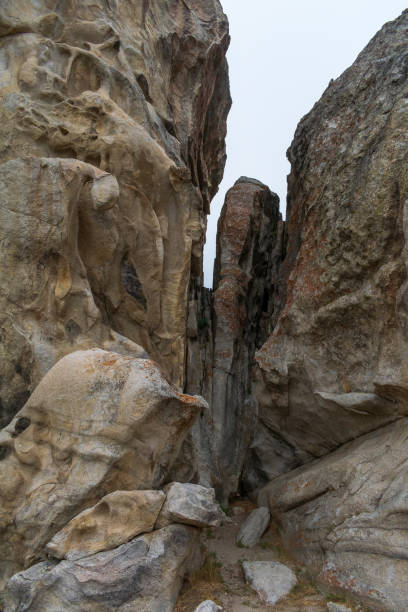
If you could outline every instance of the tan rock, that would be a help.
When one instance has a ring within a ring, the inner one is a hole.
[[[166,0],[162,2],[133,0],[108,4],[102,0],[67,1],[60,4],[43,1],[3,0],[0,9],[2,72],[0,84],[1,199],[0,252],[2,263],[0,282],[0,401],[3,425],[20,409],[45,372],[65,353],[94,346],[113,348],[124,335],[131,343],[121,348],[126,354],[137,355],[136,342],[165,368],[174,382],[183,385],[185,365],[186,302],[191,277],[200,278],[205,216],[222,175],[225,158],[226,117],[230,104],[225,54],[229,41],[227,21],[217,0]],[[37,158],[72,158],[70,172],[59,170],[57,160],[44,168]]]
[[[186,434],[199,411],[205,407],[204,400],[181,394],[167,382],[156,364],[152,361],[135,359],[115,353],[96,349],[74,352],[60,360],[45,376],[24,407],[0,434],[1,471],[0,476],[1,574],[3,583],[11,575],[42,556],[45,544],[76,515],[96,503],[104,496],[116,490],[149,489],[160,486]]]
[[[151,532],[166,496],[162,491],[146,491],[116,491],[103,497],[96,505],[82,512],[69,522],[62,530],[58,532],[46,546],[46,550],[51,556],[61,559],[77,559],[104,550],[114,548],[142,533]]]

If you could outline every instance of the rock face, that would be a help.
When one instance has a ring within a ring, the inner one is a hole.
[[[162,491],[115,491],[105,496],[93,507],[83,511],[72,519],[62,530],[58,532],[46,546],[47,553],[53,557],[60,559],[77,559],[101,551],[117,547],[140,534],[152,531],[166,496]]]
[[[184,446],[185,457],[189,457],[192,468],[185,477],[198,480],[207,486],[213,486],[221,500],[227,501],[229,494],[237,491],[247,450],[253,438],[256,416],[256,410],[251,394],[251,372],[255,350],[260,347],[270,331],[275,311],[275,298],[274,285],[277,281],[277,270],[281,258],[283,225],[279,211],[279,198],[264,185],[253,179],[242,176],[228,192],[218,224],[217,241],[217,254],[214,267],[214,288],[212,293],[205,291],[197,292],[197,302],[190,304],[189,346],[187,370],[187,389],[189,393],[199,393],[206,397],[210,406],[210,414],[204,414],[194,427],[191,440]]]
[[[135,609],[139,612],[172,612],[181,586],[184,574],[196,570],[199,557],[199,531],[193,527],[181,525],[172,525],[165,528],[137,538],[111,551],[103,552],[86,557],[78,561],[63,561],[58,564],[48,561],[35,565],[29,569],[16,575],[10,580],[6,595],[6,608],[8,612],[17,612],[22,609],[32,612],[43,610],[50,612],[78,612],[110,612],[114,609],[124,612]]]
[[[158,367],[152,362],[95,349],[71,353],[58,362],[43,379],[24,407],[0,434],[0,523],[1,527],[0,544],[2,552],[0,566],[2,583],[15,572],[27,567],[43,556],[46,543],[78,513],[92,506],[104,496],[117,490],[149,489],[160,486],[188,431],[197,415],[205,406],[204,400],[181,394],[164,379]],[[109,510],[109,503],[101,503],[99,511]]]
[[[408,402],[408,373],[406,362],[408,343],[407,243],[408,185],[406,168],[408,148],[406,133],[408,121],[407,44],[408,10],[397,19],[383,27],[344,74],[330,84],[321,99],[299,125],[288,154],[293,168],[289,177],[288,216],[285,232],[285,258],[280,271],[286,290],[278,296],[281,312],[273,333],[256,356],[255,388],[259,406],[259,424],[253,451],[258,485],[268,480],[267,501],[283,527],[286,542],[327,587],[350,591],[382,610],[402,611],[407,608],[405,533],[406,529],[405,475]],[[258,503],[266,503],[262,493]]]
[[[79,348],[105,347],[138,357],[140,345],[166,369],[173,381],[184,384],[188,292],[191,280],[200,278],[205,215],[223,173],[226,117],[230,104],[225,53],[229,42],[227,21],[217,0],[184,0],[105,2],[98,0],[75,2],[4,0],[0,8],[1,59],[0,106],[0,237],[2,268],[0,283],[0,416],[4,425],[20,409],[41,377],[60,357]]]
[[[325,454],[348,441],[408,414],[408,372],[406,368],[408,295],[406,283],[407,269],[406,205],[408,188],[406,166],[408,146],[406,138],[407,112],[406,32],[408,17],[406,10],[400,18],[386,25],[372,40],[349,69],[328,87],[321,99],[299,125],[288,153],[292,166],[289,182],[286,256],[280,273],[287,280],[285,304],[273,333],[257,355],[256,390],[264,436],[260,438],[256,451],[265,479],[270,479],[304,462]]]

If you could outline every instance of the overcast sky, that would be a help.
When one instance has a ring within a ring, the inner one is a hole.
[[[231,92],[233,103],[228,119],[227,160],[223,182],[211,205],[211,214],[208,218],[207,242],[204,252],[204,285],[211,287],[217,221],[226,192],[242,174],[261,180],[280,196],[283,215],[286,207],[286,176],[289,170],[286,154],[298,122],[320,97],[331,78],[337,78],[354,60],[358,54],[384,23],[397,17],[408,5],[400,0],[226,0],[220,0],[229,20],[231,40],[228,56]]]

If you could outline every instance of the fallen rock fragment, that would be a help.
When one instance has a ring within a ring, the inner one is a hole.
[[[161,491],[148,490],[144,491],[117,491],[105,496],[94,506],[80,513],[52,538],[46,547],[47,553],[59,559],[77,559],[104,550],[115,548],[140,534],[152,531],[158,515],[165,499],[165,494]]]
[[[242,564],[246,580],[257,593],[262,600],[271,605],[273,605],[288,594],[297,582],[295,574],[286,566],[278,562],[268,561],[244,561]]]
[[[156,523],[156,528],[160,528],[172,523],[181,523],[200,527],[219,526],[223,517],[222,511],[215,499],[215,494],[214,489],[188,483],[176,483],[169,484],[165,489],[167,496]]]
[[[270,512],[268,508],[264,506],[254,509],[246,520],[245,520],[240,529],[237,536],[236,541],[238,545],[250,548],[257,545],[259,541],[269,524],[270,518]]]
[[[218,606],[216,603],[211,600],[205,600],[196,608],[194,612],[218,612],[222,610],[222,607]]]
[[[137,612],[172,612],[185,574],[195,570],[199,565],[199,531],[195,528],[182,525],[172,525],[165,528],[137,538],[112,550],[98,553],[75,561],[43,562],[13,576],[8,583],[6,594],[6,611],[15,612],[24,609],[25,612],[36,612],[44,610],[48,612],[104,612],[137,610]]]

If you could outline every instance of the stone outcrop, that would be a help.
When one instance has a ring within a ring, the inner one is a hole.
[[[278,292],[279,319],[270,337],[256,356],[255,391],[259,408],[259,421],[253,449],[253,487],[272,480],[258,499],[259,504],[268,502],[285,534],[284,540],[328,588],[350,591],[376,608],[396,612],[408,608],[406,553],[403,544],[406,532],[405,474],[408,403],[407,337],[407,224],[408,198],[406,129],[408,122],[407,42],[408,10],[397,19],[385,25],[344,74],[331,83],[311,112],[301,120],[288,153],[292,168],[289,178],[288,212],[285,230],[285,258],[280,269],[283,291]]]
[[[200,410],[205,409],[205,403],[201,398],[186,396],[166,381],[156,364],[147,359],[137,359],[98,349],[74,352],[60,360],[42,380],[24,407],[0,434],[0,545],[2,552],[0,564],[1,585],[13,574],[44,557],[46,543],[76,516],[74,524],[82,521],[85,529],[93,529],[92,520],[110,512],[112,497],[100,499],[112,492],[157,488],[163,483],[173,460],[177,455],[183,440]],[[77,515],[100,501],[99,505],[88,513],[88,518]],[[126,538],[128,524],[123,529],[122,538]],[[75,527],[71,544],[75,547]]]
[[[324,455],[350,440],[408,414],[406,355],[408,341],[406,319],[408,305],[406,279],[407,273],[406,204],[408,188],[406,166],[408,148],[406,138],[407,112],[406,32],[408,13],[404,12],[400,18],[384,26],[345,73],[329,85],[321,99],[300,123],[288,153],[292,168],[289,178],[286,255],[280,272],[286,284],[286,300],[273,334],[257,354],[256,387],[263,436],[259,438],[256,451],[263,478],[267,480],[316,457]]]
[[[9,582],[6,594],[6,608],[8,612],[17,612],[23,609],[29,612],[44,610],[48,612],[59,612],[63,610],[69,612],[110,612],[114,609],[123,612],[134,610],[141,612],[172,612],[185,574],[192,572],[198,568],[200,560],[199,530],[185,525],[173,525],[139,537],[111,551],[102,552],[74,561],[63,561],[57,564],[52,561],[45,561],[15,575]]]
[[[278,282],[277,272],[282,255],[283,224],[279,211],[279,199],[267,186],[253,179],[242,176],[228,192],[218,224],[216,260],[214,266],[214,287],[212,292],[200,290],[196,295],[197,301],[190,304],[187,374],[187,391],[193,394],[200,393],[209,401],[210,413],[203,413],[193,428],[192,436],[185,445],[182,467],[190,465],[190,471],[183,474],[186,479],[196,479],[206,486],[214,487],[219,498],[227,504],[229,494],[237,492],[246,455],[253,438],[256,419],[256,409],[251,394],[251,372],[255,350],[260,347],[270,331],[276,308],[275,286]]]
[[[110,2],[99,0],[76,2],[5,0],[0,5],[0,21],[2,76],[0,84],[0,250],[2,264],[0,282],[0,417],[4,425],[21,408],[46,371],[63,355],[81,348],[97,346],[139,357],[141,345],[180,386],[184,384],[187,311],[186,306],[190,283],[200,280],[205,217],[222,175],[225,158],[226,117],[230,104],[225,54],[229,41],[227,21],[218,0],[182,0]]]

